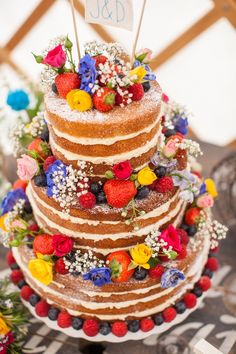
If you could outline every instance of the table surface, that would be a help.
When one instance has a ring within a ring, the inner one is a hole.
[[[199,339],[204,338],[220,350],[225,354],[236,354],[236,317],[231,314],[225,306],[221,292],[214,290],[210,290],[201,307],[189,316],[189,318],[166,333],[181,336],[189,342],[192,347]],[[65,335],[59,332],[51,330],[37,320],[33,319],[29,330],[29,334],[26,341],[25,347],[32,349],[31,353],[58,354],[87,353],[99,354],[103,352],[107,354],[121,354],[129,352],[129,354],[157,354],[156,344],[158,340],[158,335],[154,335],[142,341],[131,342],[127,342],[120,344],[114,344],[104,343],[104,350],[95,344],[90,344],[86,341],[69,338]],[[236,223],[231,223],[227,239],[222,242],[219,258],[221,264],[221,268],[215,275],[213,280],[214,286],[221,285],[231,277],[236,274],[235,252],[236,248]],[[204,154],[200,159],[204,169],[204,175],[209,176],[213,167],[231,152],[231,150],[204,143],[200,143]],[[4,270],[6,266],[4,259],[6,251],[3,247],[0,247],[0,270]],[[214,210],[217,218],[217,210]]]

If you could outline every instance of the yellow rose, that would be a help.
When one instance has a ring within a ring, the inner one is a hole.
[[[214,198],[218,196],[218,194],[215,183],[212,179],[209,178],[205,180],[206,188],[207,192]]]
[[[73,109],[83,112],[81,111],[86,111],[90,109],[92,106],[92,99],[90,95],[86,92],[82,90],[76,89],[75,90],[71,90],[67,95],[66,98],[69,105],[71,109]]]
[[[44,261],[45,260],[39,259],[33,259],[29,261],[28,267],[33,277],[40,281],[42,283],[46,285],[49,285],[52,281],[53,280],[52,263]]]
[[[133,265],[142,267],[149,270],[150,266],[147,262],[148,262],[152,255],[152,251],[149,247],[144,244],[139,244],[130,250],[130,253],[133,260],[132,261]]]
[[[5,336],[10,330],[10,329],[7,325],[3,318],[2,318],[0,314],[0,335],[1,335]]]
[[[129,72],[129,75],[132,82],[136,83],[140,83],[142,82],[144,77],[147,73],[147,72],[143,66],[138,66],[140,67],[137,67]]]
[[[6,223],[5,222],[8,215],[9,214],[5,214],[1,216],[0,219],[0,229],[4,232],[10,231],[7,229]]]
[[[138,172],[138,177],[137,175],[138,182],[142,185],[149,185],[153,183],[157,178],[157,177],[153,171],[148,167],[146,167],[144,168]]]

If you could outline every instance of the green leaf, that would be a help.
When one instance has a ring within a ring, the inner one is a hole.
[[[34,55],[36,54],[32,53],[37,63],[42,63],[43,59],[43,56],[39,55]]]
[[[138,265],[135,263],[133,262],[135,261],[131,261],[131,262],[128,267],[128,271],[129,270],[135,269]]]
[[[40,156],[39,155],[36,151],[32,150],[27,150],[27,154],[33,158],[37,160]]]
[[[24,146],[24,148],[28,146],[34,139],[31,135],[27,134],[23,135],[19,140],[20,144],[21,144],[23,148]]]
[[[154,268],[159,262],[158,259],[151,257],[148,262],[148,263],[150,266],[150,268]]]
[[[113,172],[109,170],[110,171],[106,171],[105,173],[105,177],[108,179],[110,179],[114,178],[114,176]]]
[[[173,251],[172,251],[168,252],[168,254],[169,258],[173,260],[176,259],[177,255],[178,255],[177,252]]]
[[[131,174],[130,179],[131,181],[135,181],[137,178],[137,174]]]

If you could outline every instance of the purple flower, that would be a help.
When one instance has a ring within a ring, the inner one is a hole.
[[[171,173],[171,177],[173,178],[174,185],[179,187],[182,190],[184,190],[192,186],[192,185],[196,183],[196,176],[193,175],[190,171],[186,170],[181,170],[183,171],[174,171]]]
[[[106,284],[111,283],[111,272],[109,268],[105,267],[100,267],[102,268],[94,268],[92,269],[87,273],[83,275],[83,279],[86,280],[91,280],[95,286],[102,286]]]
[[[168,288],[177,286],[180,281],[185,280],[185,275],[180,271],[178,269],[172,268],[173,269],[169,269],[164,272],[161,278],[161,287],[164,288]]]
[[[13,190],[8,192],[6,196],[3,200],[1,205],[2,211],[1,215],[3,215],[10,211],[12,211],[17,201],[21,199],[25,200],[29,204],[28,199],[24,191],[20,188],[19,189]]]
[[[175,159],[170,160],[162,155],[161,154],[160,152],[156,152],[151,158],[151,162],[157,167],[157,166],[161,166],[166,167],[168,171],[166,172],[170,173],[175,168],[177,164],[177,160]]]
[[[85,91],[89,93],[93,93],[92,92],[91,90],[94,85],[96,78],[97,74],[95,64],[96,66],[96,62],[89,54],[85,54],[83,58],[81,59],[79,69],[79,73],[81,77],[81,84],[80,89]]]
[[[63,164],[60,160],[56,160],[53,164],[51,164],[46,172],[47,184],[47,194],[50,198],[51,197],[58,192],[59,192],[58,186],[56,186],[60,183],[61,184],[65,184],[66,182],[67,170],[66,165]],[[60,182],[58,181],[56,182],[55,180],[56,174],[58,178],[59,177]]]
[[[176,131],[182,133],[180,134],[186,135],[188,130],[187,128],[188,126],[188,119],[186,118],[184,118],[179,115],[177,115],[176,118],[177,118],[176,120],[174,119],[175,122],[174,123],[175,129]]]
[[[152,80],[156,80],[156,75],[154,74],[153,73],[150,67],[147,65],[138,61],[139,60],[135,60],[133,67],[135,68],[139,66],[143,66],[147,72],[148,73],[144,76],[143,80],[152,81]]]

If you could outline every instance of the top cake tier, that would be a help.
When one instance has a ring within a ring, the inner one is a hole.
[[[133,102],[129,105],[125,107],[115,107],[112,111],[105,113],[94,110],[83,112],[72,110],[68,105],[66,100],[52,93],[47,94],[45,98],[46,111],[45,115],[50,131],[50,144],[54,155],[66,164],[72,164],[75,168],[82,162],[86,163],[87,169],[91,171],[93,175],[102,175],[116,163],[129,160],[133,168],[138,170],[150,161],[150,158],[156,150],[161,130],[161,102],[162,92],[160,87],[157,82],[153,82],[150,89],[145,95],[141,101]]]

